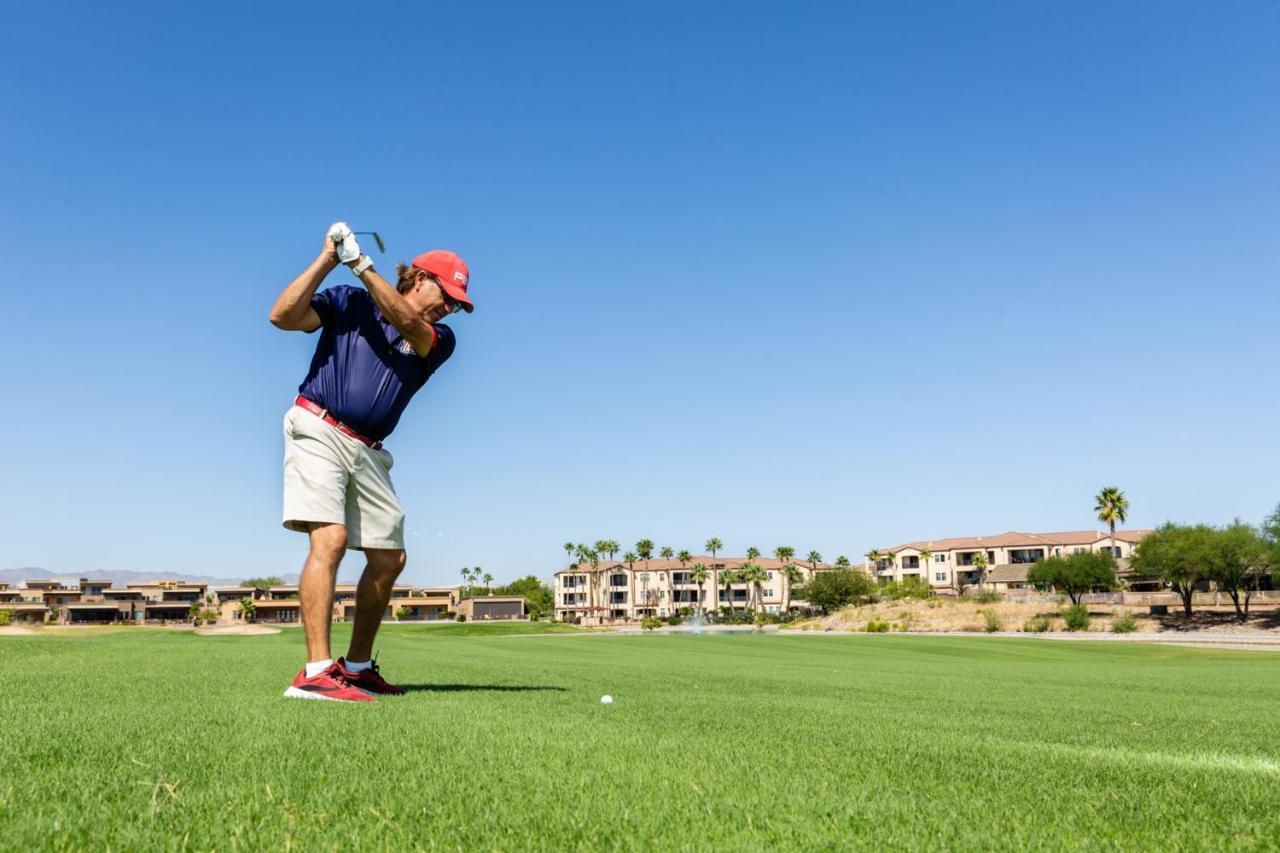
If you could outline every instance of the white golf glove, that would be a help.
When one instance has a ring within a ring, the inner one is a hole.
[[[363,253],[353,233],[346,223],[340,221],[332,224],[326,235],[334,242],[337,249],[337,254],[341,263],[350,264],[358,261]]]

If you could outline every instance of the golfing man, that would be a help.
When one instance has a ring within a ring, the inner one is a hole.
[[[311,544],[299,584],[308,661],[284,693],[286,697],[373,702],[375,694],[403,693],[383,679],[372,659],[373,644],[397,578],[405,566],[404,515],[388,475],[394,460],[381,444],[394,429],[410,399],[455,351],[454,332],[439,320],[460,310],[474,310],[467,293],[469,270],[461,258],[449,251],[430,251],[399,267],[395,287],[375,270],[345,222],[332,225],[319,255],[280,295],[270,311],[270,322],[283,331],[321,332],[308,371],[284,420],[284,527],[308,534]],[[346,657],[331,659],[330,628],[337,569],[346,549],[363,551],[367,562],[357,588],[355,621]],[[316,293],[319,284],[341,263],[349,266],[362,287],[341,285]]]

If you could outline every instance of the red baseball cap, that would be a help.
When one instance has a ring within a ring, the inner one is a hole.
[[[467,265],[456,253],[445,250],[432,250],[414,258],[412,266],[430,273],[437,277],[448,295],[463,305],[468,314],[475,309],[467,294],[469,278],[469,270]]]

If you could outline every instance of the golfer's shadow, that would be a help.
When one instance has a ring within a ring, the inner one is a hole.
[[[419,692],[468,692],[475,691],[498,692],[535,692],[542,691],[565,692],[567,688],[555,686],[499,685],[473,684],[402,684],[396,685],[406,693]]]

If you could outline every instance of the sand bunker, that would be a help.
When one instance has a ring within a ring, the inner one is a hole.
[[[9,626],[0,626],[0,636],[31,635],[37,633],[34,629],[28,627],[11,625]]]
[[[199,635],[230,636],[259,635],[275,634],[280,633],[280,629],[266,626],[251,624],[242,624],[240,625],[218,626],[211,626],[196,628],[195,633]]]

